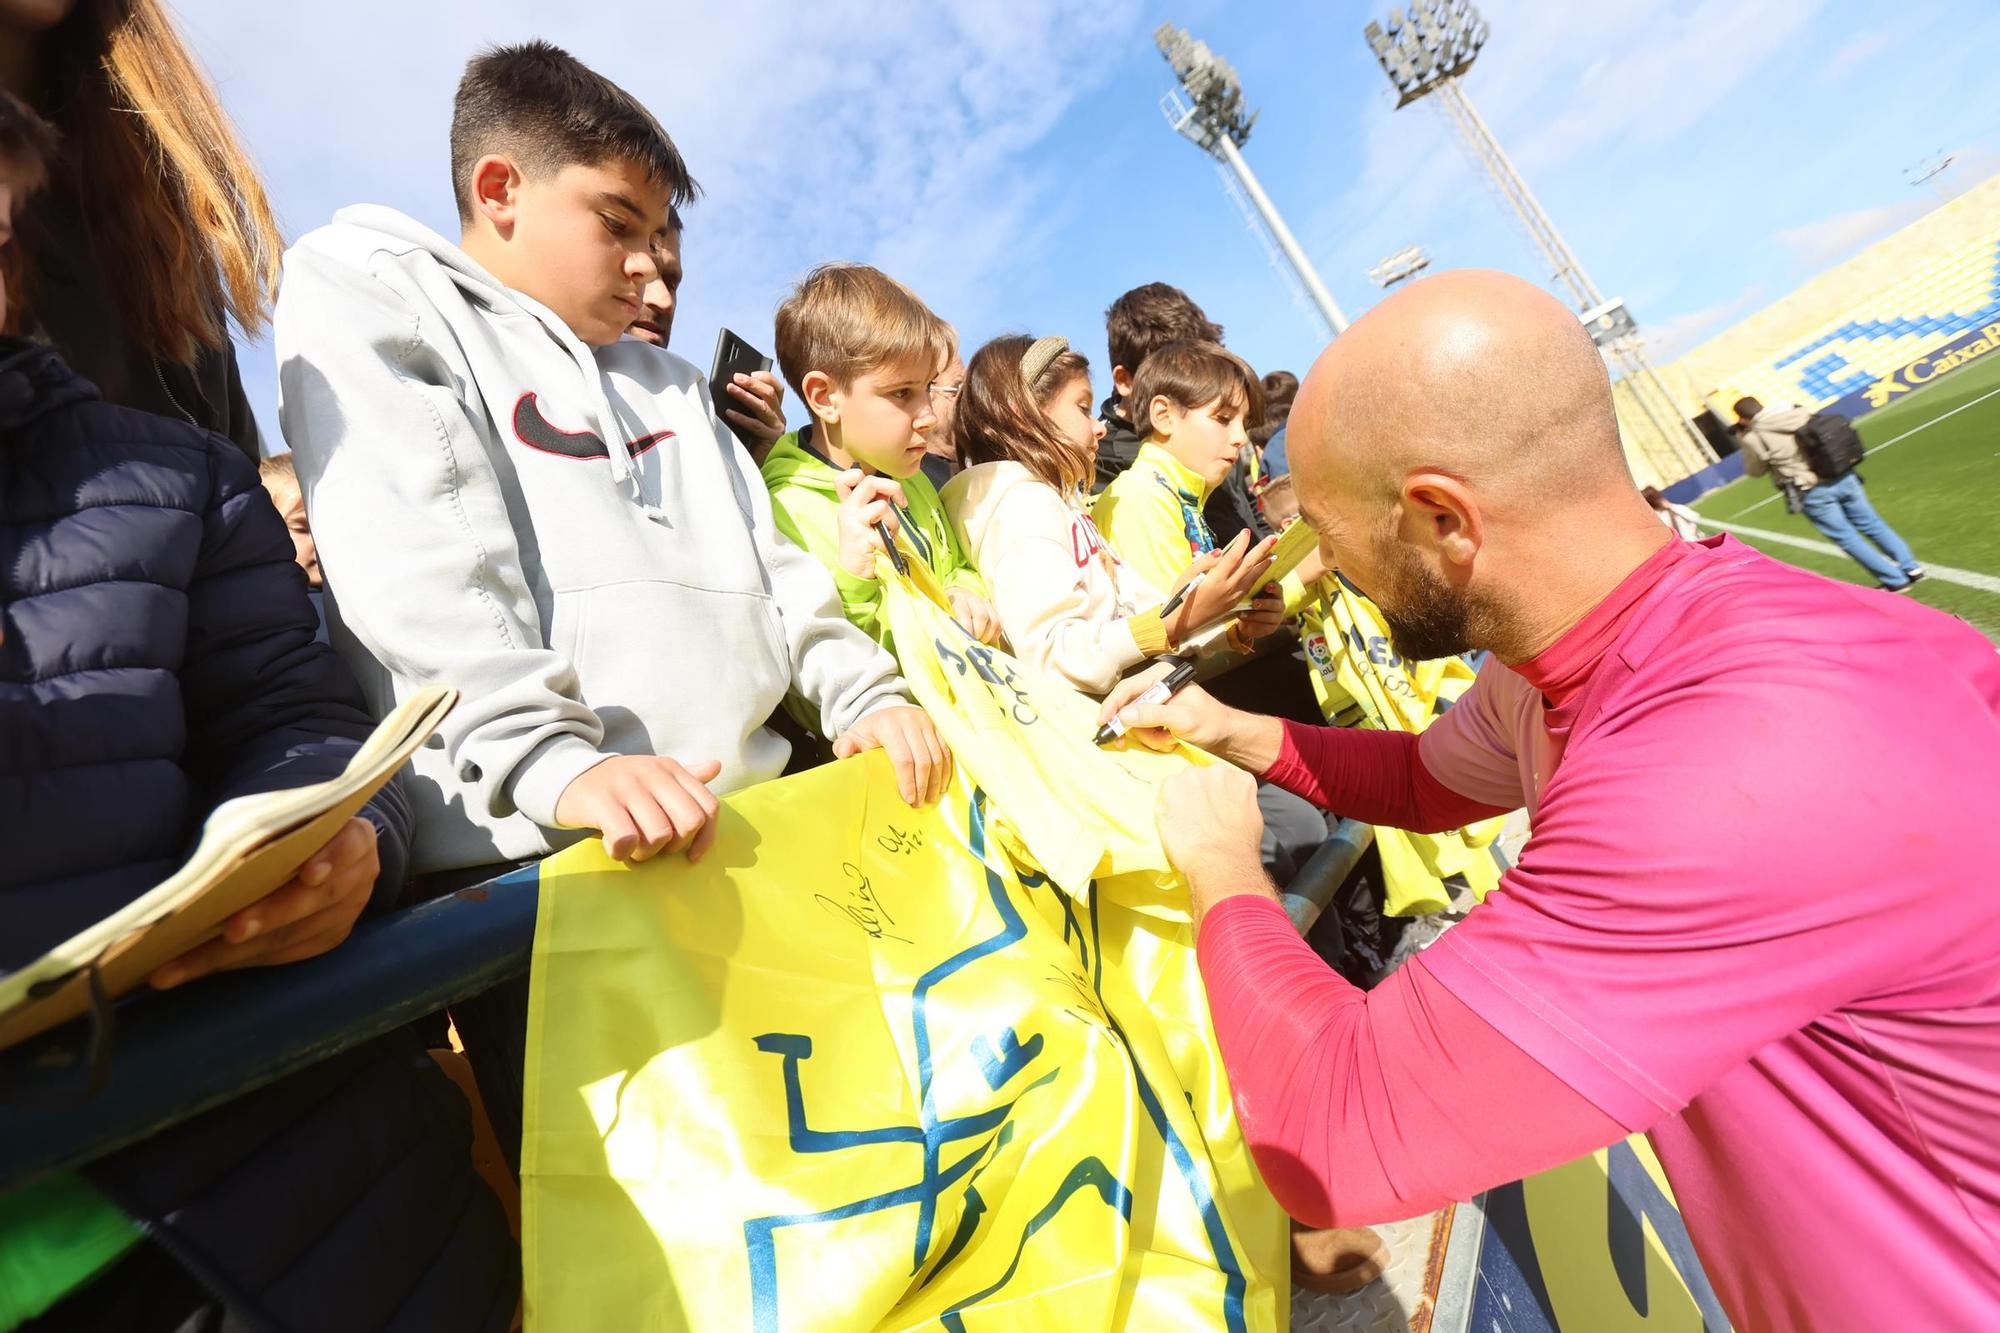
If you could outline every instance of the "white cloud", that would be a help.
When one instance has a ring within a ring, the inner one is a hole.
[[[1859,33],[1838,48],[1828,57],[1821,70],[1821,78],[1829,84],[1844,79],[1895,43],[1895,34],[1887,29]]]
[[[1761,282],[1726,300],[1653,323],[1642,330],[1647,351],[1655,360],[1663,362],[1672,360],[1769,299],[1770,292]]]
[[[1852,210],[1775,232],[1774,240],[1793,253],[1810,269],[1818,270],[1850,255],[1869,243],[1891,233],[1937,205],[1936,197],[1926,195],[1898,202]]]
[[[1500,94],[1503,103],[1517,101],[1524,115],[1507,121],[1519,125],[1517,160],[1525,171],[1563,166],[1600,147],[1641,148],[1666,144],[1703,117],[1802,33],[1826,0],[1764,0],[1749,6],[1737,0],[1700,0],[1692,5],[1656,0],[1648,4],[1596,5],[1573,0],[1564,4],[1537,4],[1520,17],[1532,18],[1528,31],[1508,34],[1510,44],[1519,43],[1523,57],[1507,61]]]
[[[1615,188],[1623,155],[1669,143],[1713,110],[1775,53],[1797,38],[1825,0],[1767,0],[1750,7],[1733,0],[1632,0],[1618,5],[1586,0],[1489,0],[1493,36],[1466,80],[1465,91],[1527,180],[1539,192],[1569,173],[1586,169],[1606,188]],[[1360,127],[1364,163],[1353,184],[1314,216],[1310,230],[1348,266],[1364,266],[1389,251],[1458,225],[1467,209],[1498,213],[1516,231],[1507,208],[1473,165],[1441,107],[1418,105],[1394,112],[1386,94],[1371,104]],[[1512,253],[1519,272],[1541,276],[1541,258],[1523,234]]]

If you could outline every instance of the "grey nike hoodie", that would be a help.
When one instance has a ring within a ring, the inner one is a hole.
[[[331,636],[380,713],[425,682],[447,682],[465,694],[435,740],[412,761],[418,819],[412,869],[430,871],[538,856],[583,835],[554,829],[556,802],[572,779],[611,754],[655,754],[721,762],[720,792],[778,775],[789,746],[763,724],[790,690],[809,702],[831,738],[877,707],[908,702],[893,660],[843,617],[833,582],[818,562],[779,535],[756,469],[717,418],[705,378],[683,358],[636,340],[590,349],[549,309],[502,284],[446,239],[388,207],[353,206],[288,251],[275,320],[282,430],[293,451],[327,584]]]

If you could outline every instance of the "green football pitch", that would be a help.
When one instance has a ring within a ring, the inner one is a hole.
[[[1967,619],[2000,641],[2000,354],[1972,364],[1856,421],[1869,452],[1859,470],[1875,508],[1903,537],[1934,575],[1911,593],[1921,601]],[[1802,515],[1789,515],[1768,477],[1742,478],[1704,497],[1693,506],[1702,517],[1736,525],[1737,537],[1780,559],[1823,574],[1861,584],[1873,584],[1872,576],[1820,536]],[[1810,541],[1827,550],[1814,550],[1774,539],[1781,537]]]

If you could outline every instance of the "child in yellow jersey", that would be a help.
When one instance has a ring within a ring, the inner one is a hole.
[[[1155,586],[1169,586],[1193,558],[1215,549],[1216,543],[1202,512],[1209,493],[1224,480],[1248,442],[1247,427],[1262,415],[1262,383],[1247,364],[1215,342],[1184,340],[1167,344],[1148,356],[1137,372],[1133,392],[1134,424],[1144,435],[1135,460],[1095,501],[1092,515],[1099,530],[1121,558]]]
[[[1263,386],[1253,370],[1235,354],[1212,342],[1185,340],[1166,344],[1145,359],[1133,384],[1135,423],[1144,436],[1133,466],[1097,497],[1092,516],[1107,541],[1145,577],[1155,578],[1158,571],[1183,568],[1189,558],[1216,547],[1203,514],[1206,501],[1241,455],[1255,456],[1249,433],[1264,414]],[[1327,572],[1316,553],[1280,584],[1287,615],[1294,614],[1309,601],[1309,586]]]
[[[926,562],[946,590],[958,619],[981,642],[996,643],[1001,633],[983,582],[965,555],[921,466],[938,420],[931,404],[931,381],[956,354],[953,331],[906,288],[871,266],[832,263],[813,270],[776,312],[776,353],[782,372],[813,417],[806,429],[779,437],[761,467],[779,530],[821,562],[832,573],[848,620],[886,646],[888,638],[874,556],[882,548],[877,523],[896,537],[899,549]]]

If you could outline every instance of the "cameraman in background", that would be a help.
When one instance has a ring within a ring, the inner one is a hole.
[[[1927,575],[1905,541],[1879,516],[1867,498],[1856,468],[1865,451],[1849,420],[1831,412],[1810,413],[1798,404],[1765,408],[1756,398],[1745,396],[1734,403],[1747,476],[1772,475],[1794,512],[1803,512],[1817,530],[1869,571],[1886,591],[1904,592]],[[1789,503],[1795,490],[1798,505]]]

